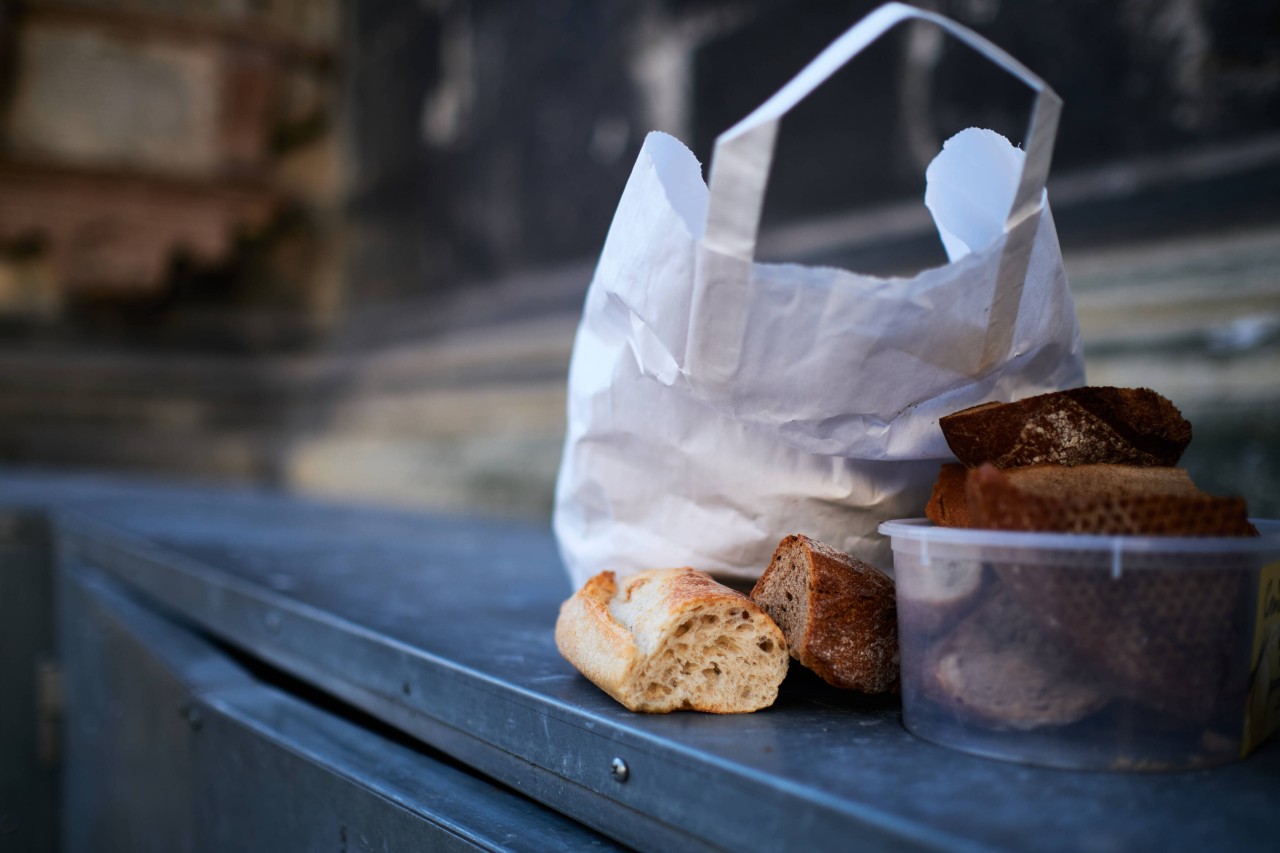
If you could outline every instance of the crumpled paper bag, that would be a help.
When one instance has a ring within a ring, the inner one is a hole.
[[[940,16],[892,3],[855,25],[769,101],[717,140],[708,189],[696,158],[675,138],[654,132],[646,139],[619,204],[587,295],[570,365],[566,443],[557,484],[553,528],[574,586],[603,569],[624,573],[685,564],[727,578],[756,579],[783,535],[803,533],[887,569],[892,558],[876,526],[885,519],[920,515],[941,461],[951,456],[936,421],[942,415],[989,400],[1009,400],[1084,383],[1079,329],[1044,188],[1060,102],[1042,81],[985,40]],[[926,199],[950,262],[910,277],[879,278],[834,268],[754,263],[755,241],[778,121],[793,106],[885,30],[910,18],[932,21],[1023,79],[1037,94],[1025,154],[992,131],[969,129],[950,139],[928,169]]]

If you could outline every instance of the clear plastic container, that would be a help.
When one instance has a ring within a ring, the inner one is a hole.
[[[1280,689],[1270,691],[1273,678],[1280,686],[1280,521],[1255,521],[1259,538],[1197,538],[1082,535],[939,528],[922,519],[888,521],[878,528],[892,539],[897,587],[904,723],[916,735],[939,744],[992,757],[1058,767],[1144,771],[1202,767],[1237,759],[1261,742],[1280,723]]]

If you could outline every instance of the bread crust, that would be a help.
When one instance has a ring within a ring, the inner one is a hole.
[[[941,468],[925,510],[926,517],[936,525],[946,527],[968,528],[973,526],[968,507],[965,487],[968,471],[963,465],[954,463],[944,463]]]
[[[1198,491],[1184,469],[1101,464],[1084,466],[1039,465],[1004,472],[988,464],[969,472],[966,481],[967,505],[974,526],[987,529],[1126,535],[1214,536],[1257,536],[1257,531],[1248,520],[1246,502],[1240,497],[1214,497]]]
[[[792,656],[833,686],[873,693],[897,691],[899,683],[899,656],[895,590],[893,581],[875,568],[808,537],[794,533],[781,541],[768,568],[752,590],[751,597],[782,626]],[[788,591],[802,587],[805,594],[786,599]],[[786,577],[799,571],[803,577]]]
[[[784,636],[770,618],[744,595],[714,581],[709,575],[687,568],[645,571],[619,580],[612,571],[596,575],[562,605],[555,632],[557,646],[563,656],[595,684],[631,711],[662,713],[685,709],[717,713],[741,713],[771,706],[788,667]]]
[[[555,631],[555,639],[559,650],[583,675],[616,698],[614,691],[626,681],[627,675],[635,667],[638,651],[631,635],[609,614],[609,603],[617,592],[616,573],[606,571],[589,578],[582,588],[562,604]]]
[[[1218,678],[1225,669],[1220,660],[1244,582],[1224,556],[1221,571],[1172,570],[1163,564],[1154,571],[1141,570],[1142,556],[1134,553],[1125,560],[1131,571],[1115,579],[1108,569],[1049,571],[1038,565],[1001,564],[995,568],[1001,582],[1026,611],[1037,615],[1048,630],[1109,675],[1120,694],[1176,717],[1202,724],[1212,713]],[[1215,497],[1199,492],[1183,469],[1101,465],[1069,467],[1046,465],[1001,472],[989,465],[970,472],[966,486],[975,524],[991,529],[1148,536],[1257,536],[1242,499]]]
[[[941,417],[939,424],[950,448],[962,464],[971,468],[988,462],[1001,469],[1049,463],[1067,465],[1107,463],[1146,466],[1174,466],[1193,437],[1191,426],[1172,402],[1148,388],[1089,387],[1039,395],[1010,403],[984,404]]]

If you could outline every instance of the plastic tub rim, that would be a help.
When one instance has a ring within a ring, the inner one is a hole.
[[[1047,551],[1087,551],[1133,553],[1247,553],[1280,551],[1280,519],[1249,519],[1259,531],[1259,537],[1190,537],[1030,532],[964,528],[937,527],[924,517],[885,520],[878,527],[878,532],[890,536],[895,551],[899,540],[916,543],[1001,548],[1041,549]]]

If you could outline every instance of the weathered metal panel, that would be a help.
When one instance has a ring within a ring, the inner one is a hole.
[[[48,527],[40,513],[0,509],[0,850],[51,851],[57,848],[57,796],[59,772],[58,699],[59,678],[54,646],[54,591]]]
[[[262,682],[208,640],[137,605],[93,568],[67,564],[63,589],[64,640],[68,659],[69,721],[66,825],[67,851],[148,851],[575,850],[614,849],[614,844],[564,817],[394,737],[361,726]]]
[[[104,479],[29,477],[0,480],[0,502],[70,508],[82,515],[58,520],[61,551],[68,559],[94,561],[152,606],[168,608],[255,657],[270,662],[456,758],[618,839],[646,848],[830,849],[923,847],[949,849],[1270,849],[1273,805],[1280,793],[1280,744],[1274,741],[1239,763],[1210,770],[1162,775],[1065,772],[990,761],[926,744],[903,731],[894,701],[873,702],[828,688],[801,672],[792,672],[774,709],[742,717],[630,715],[575,673],[555,652],[550,629],[568,587],[548,531],[528,526],[327,506],[254,494],[119,484]],[[619,783],[609,771],[614,756],[628,762],[629,779]]]
[[[780,848],[986,848],[1018,850],[1043,845],[1093,849],[1267,847],[1271,804],[1280,791],[1280,752],[1274,742],[1242,762],[1202,773],[1145,776],[1065,772],[990,761],[931,745],[904,732],[895,700],[871,700],[831,689],[800,672],[793,673],[774,708],[745,716],[631,715],[579,676],[556,652],[551,634],[557,607],[569,591],[550,534],[541,529],[468,520],[406,516],[227,497],[212,513],[203,501],[94,509],[114,526],[67,516],[59,526],[66,551],[102,566],[158,604],[191,618],[207,630],[620,841],[648,849],[703,847],[766,850]],[[626,783],[611,774],[612,759],[623,758],[630,770]]]

